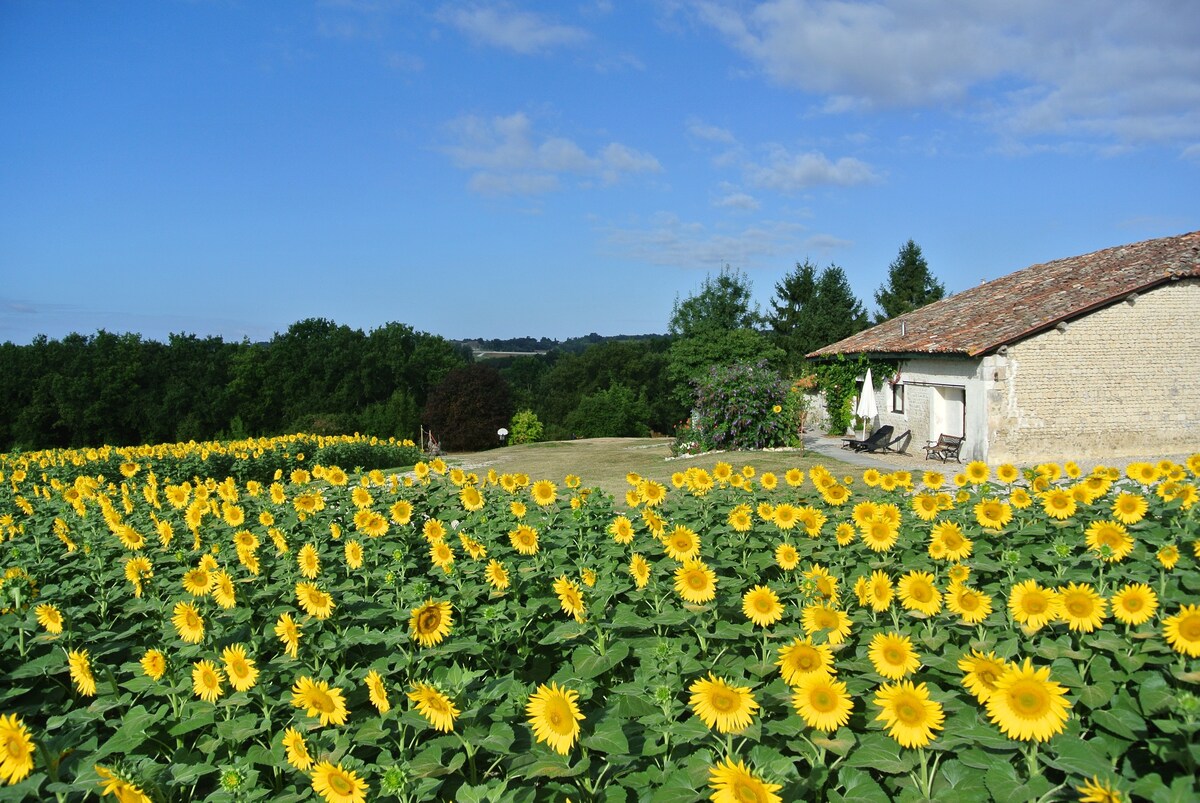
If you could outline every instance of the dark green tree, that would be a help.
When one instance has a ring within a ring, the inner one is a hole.
[[[875,292],[875,300],[880,309],[873,319],[876,324],[906,313],[941,299],[945,296],[945,286],[933,276],[919,246],[910,238],[900,249],[897,257],[889,266],[887,282]]]
[[[868,326],[868,318],[860,300],[855,296],[843,269],[832,264],[816,275],[814,266],[808,261],[797,264],[795,270],[776,285],[776,295],[772,302],[772,313],[768,318],[775,343],[787,353],[787,365],[796,373],[800,370],[806,354],[864,329]]]
[[[717,329],[731,330],[740,329],[753,329],[761,323],[761,318],[757,305],[752,303],[752,285],[744,272],[725,265],[716,277],[710,275],[706,277],[699,292],[682,301],[677,298],[673,306],[669,327],[669,334],[680,337],[692,337]]]
[[[668,353],[667,376],[672,384],[672,395],[682,406],[690,405],[693,397],[692,383],[704,376],[714,366],[765,360],[776,363],[785,355],[757,328],[764,322],[756,304],[752,302],[751,285],[745,273],[726,267],[715,277],[707,276],[699,292],[682,301],[676,300],[669,324],[669,331],[674,338]]]
[[[454,451],[487,449],[501,445],[497,434],[499,429],[508,427],[513,411],[507,384],[496,368],[483,364],[473,364],[452,370],[429,394],[423,416],[425,424],[444,449]]]

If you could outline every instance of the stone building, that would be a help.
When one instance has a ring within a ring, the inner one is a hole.
[[[1200,236],[1200,232],[1146,241],[1035,265],[980,285],[881,324],[809,354],[810,358],[861,354],[899,362],[899,373],[877,392],[878,425],[891,424],[898,432],[912,431],[911,452],[922,455],[921,446],[942,434],[965,435],[961,458],[1025,464],[1072,459],[1099,463],[1115,458],[1200,452]]]

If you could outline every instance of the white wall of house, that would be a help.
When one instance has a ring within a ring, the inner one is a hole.
[[[908,429],[912,434],[908,453],[923,456],[922,447],[942,434],[966,436],[961,452],[961,460],[987,459],[987,395],[992,383],[990,376],[985,378],[980,359],[953,357],[940,358],[931,357],[904,361],[895,380],[903,387],[903,412],[894,411],[893,383],[885,381],[876,398],[880,413],[878,425],[891,424],[897,436]]]
[[[991,438],[986,451],[989,461],[1025,464],[1071,459],[1101,461],[1115,458],[1200,452],[1200,280],[1188,279],[1172,282],[1008,346],[1005,353],[986,357],[981,373],[993,374],[989,390]]]

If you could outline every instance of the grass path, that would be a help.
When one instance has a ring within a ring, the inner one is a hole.
[[[581,476],[583,486],[598,488],[612,494],[620,506],[629,487],[625,477],[630,472],[668,484],[672,474],[694,465],[710,471],[717,462],[724,461],[739,469],[749,464],[759,473],[769,471],[781,475],[793,466],[806,470],[817,462],[838,473],[845,469],[856,474],[857,469],[823,455],[798,450],[713,453],[691,458],[670,459],[671,438],[597,438],[566,441],[554,441],[510,446],[479,452],[446,454],[442,457],[448,465],[482,473],[492,468],[498,473],[526,473],[534,480],[545,479],[560,482],[568,473]]]

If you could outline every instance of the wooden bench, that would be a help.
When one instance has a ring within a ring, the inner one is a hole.
[[[951,457],[961,464],[960,451],[966,436],[956,436],[941,434],[936,442],[931,442],[923,448],[926,454],[926,459],[940,459],[945,464]]]

